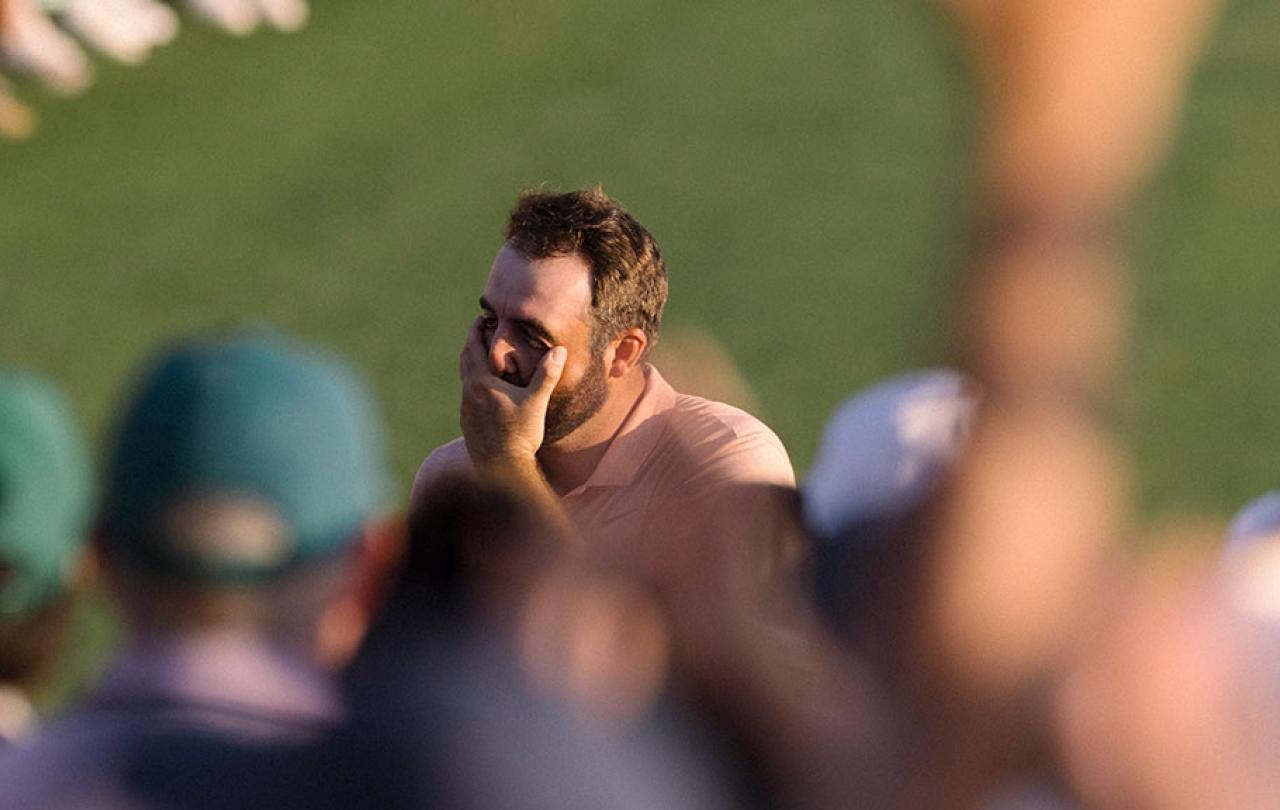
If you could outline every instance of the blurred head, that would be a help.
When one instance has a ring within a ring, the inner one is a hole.
[[[814,562],[820,602],[831,611],[855,591],[862,591],[847,580],[856,569],[869,570],[871,561],[893,556],[894,550],[884,548],[907,533],[912,515],[936,489],[966,440],[978,398],[973,386],[959,373],[945,368],[898,375],[862,390],[841,405],[828,422],[815,461],[803,485],[804,521],[816,539]]]
[[[562,558],[567,539],[539,511],[513,491],[491,480],[460,476],[443,478],[426,490],[410,518],[409,541],[394,596],[500,627],[509,625],[521,599],[538,577]]]
[[[467,476],[441,479],[425,490],[410,519],[410,541],[384,618],[375,629],[357,667],[384,681],[385,663],[378,660],[380,649],[403,657],[405,627],[418,640],[431,636],[434,618],[470,638],[497,643],[498,648],[515,657],[528,684],[593,721],[627,722],[648,709],[666,673],[666,636],[661,617],[648,593],[627,577],[585,565],[576,555],[570,538],[531,503],[499,482]],[[398,639],[390,645],[376,641],[383,628]]]
[[[0,369],[0,683],[32,684],[52,661],[60,643],[65,622],[68,597],[81,572],[92,505],[92,479],[85,444],[67,402],[52,384],[32,374]]]
[[[630,214],[597,187],[561,194],[530,191],[520,196],[507,224],[504,245],[496,258],[480,303],[493,372],[516,384],[527,386],[544,353],[557,344],[569,351],[564,373],[548,409],[546,442],[551,445],[568,435],[597,412],[608,396],[610,384],[639,366],[656,340],[667,293],[666,268],[655,240]]]
[[[255,331],[189,341],[167,349],[146,373],[125,408],[108,463],[100,539],[108,572],[120,589],[130,618],[145,629],[178,631],[209,624],[255,624],[296,637],[307,634],[349,582],[373,521],[382,515],[387,487],[381,423],[367,388],[348,365],[328,353],[273,332]]]

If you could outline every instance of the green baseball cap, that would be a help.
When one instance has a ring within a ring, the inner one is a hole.
[[[66,589],[86,542],[92,507],[93,488],[91,469],[84,440],[68,402],[57,387],[39,374],[0,368],[0,566],[0,620],[19,618],[33,614]]]
[[[105,549],[136,569],[174,579],[237,582],[268,579],[302,564],[335,555],[356,541],[362,524],[381,513],[387,503],[388,479],[381,419],[368,389],[353,368],[336,356],[272,330],[258,329],[181,343],[162,354],[139,385],[122,418],[107,471],[103,526]]]

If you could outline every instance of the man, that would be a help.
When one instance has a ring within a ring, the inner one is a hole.
[[[646,359],[657,338],[667,294],[666,268],[655,240],[629,213],[597,187],[561,194],[532,191],[521,194],[505,228],[505,242],[495,259],[461,358],[461,438],[434,450],[421,467],[413,488],[415,505],[429,485],[447,473],[470,470],[515,482],[550,511],[561,511],[593,550],[618,555],[649,572],[671,563],[682,547],[679,538],[726,485],[741,483],[795,484],[786,449],[764,424],[734,407],[675,392]]]
[[[72,593],[82,571],[91,507],[92,485],[87,452],[70,408],[56,388],[38,376],[4,369],[0,374],[0,750],[23,740],[34,727],[35,713],[29,695],[46,682],[64,641]]]
[[[130,638],[94,696],[10,757],[0,758],[0,806],[139,807],[138,791],[168,784],[184,790],[196,775],[173,764],[200,765],[219,744],[253,746],[258,757],[316,739],[342,718],[341,702],[324,666],[344,662],[360,637],[359,609],[350,601],[371,549],[386,536],[378,529],[386,482],[378,419],[366,392],[348,367],[328,355],[270,333],[253,333],[185,344],[168,352],[146,377],[124,416],[109,465],[99,541],[103,572],[119,598]]]

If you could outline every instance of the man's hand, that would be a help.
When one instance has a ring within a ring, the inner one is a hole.
[[[565,347],[553,347],[542,359],[528,386],[522,387],[507,382],[495,374],[490,366],[482,334],[482,318],[477,318],[470,330],[460,358],[461,389],[460,423],[468,453],[478,473],[511,487],[525,497],[567,537],[574,537],[572,525],[537,463],[536,454],[544,440],[546,415],[551,395],[560,379],[567,355]]]
[[[562,347],[555,347],[544,355],[528,386],[521,387],[505,381],[494,373],[490,366],[481,331],[482,321],[478,317],[470,329],[460,360],[462,387],[460,422],[467,449],[473,462],[481,472],[506,471],[516,467],[527,470],[536,463],[536,455],[544,439],[546,414],[551,395],[563,372],[567,351]]]

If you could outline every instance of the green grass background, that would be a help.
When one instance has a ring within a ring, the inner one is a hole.
[[[515,192],[538,182],[564,188],[600,181],[658,236],[672,272],[668,324],[698,326],[717,337],[740,366],[801,471],[811,460],[826,414],[849,392],[887,372],[941,361],[968,215],[968,160],[977,120],[959,49],[930,5],[916,0],[819,1],[663,0],[620,4],[543,0],[522,3],[316,0],[313,25],[296,37],[263,33],[237,41],[188,24],[178,41],[137,70],[103,66],[95,89],[77,102],[36,99],[44,129],[30,144],[0,147],[0,362],[42,368],[66,385],[99,449],[126,381],[161,340],[196,328],[265,319],[338,347],[366,367],[383,401],[392,433],[396,471],[406,490],[416,464],[431,447],[456,435],[456,355]],[[1225,516],[1246,498],[1280,483],[1280,314],[1280,5],[1271,0],[1231,2],[1190,93],[1185,127],[1172,161],[1140,201],[1134,247],[1139,318],[1124,411],[1144,511],[1192,510]],[[93,606],[78,630],[80,653],[61,690],[84,680],[111,632]]]

